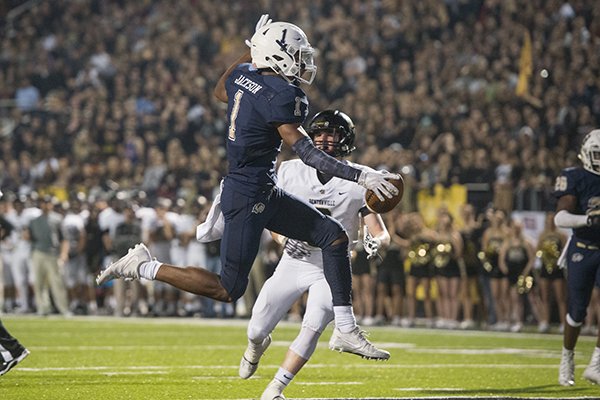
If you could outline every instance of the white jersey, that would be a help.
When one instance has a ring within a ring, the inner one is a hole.
[[[315,169],[305,164],[298,159],[281,162],[278,172],[278,181],[277,185],[287,192],[308,202],[325,214],[330,216],[339,221],[348,234],[350,250],[357,242],[359,237],[360,221],[360,213],[366,206],[365,197],[366,189],[354,182],[334,177],[324,184],[320,182]],[[319,252],[317,257],[321,257],[320,248],[310,247],[311,253]],[[357,169],[368,169],[364,166],[347,162]]]
[[[85,218],[81,214],[67,213],[62,221],[61,226],[63,237],[68,240],[71,239],[78,239],[78,237],[70,237],[71,234],[78,234],[85,230]],[[73,232],[76,230],[78,232]]]
[[[29,241],[23,239],[23,233],[28,227],[30,222],[41,215],[42,211],[36,207],[25,208],[20,214],[13,210],[5,215],[5,217],[13,226],[13,230],[10,239],[14,247],[14,250],[18,250],[26,252],[30,252],[31,246]]]
[[[264,284],[254,305],[247,332],[263,332],[265,336],[273,330],[277,324],[305,291],[309,291],[303,325],[313,331],[321,333],[334,316],[331,292],[324,275],[321,249],[310,247],[309,257],[293,258],[285,251],[273,275]],[[353,248],[358,240],[361,217],[361,212],[365,206],[365,189],[358,184],[335,177],[323,185],[319,180],[315,169],[306,165],[300,160],[289,160],[281,163],[278,173],[278,186],[293,195],[308,202],[327,215],[331,216],[342,224],[349,238],[349,248]],[[362,165],[352,164],[355,168],[368,169]]]
[[[98,222],[99,226],[102,231],[107,231],[111,239],[114,239],[116,231],[118,225],[125,220],[125,218],[122,213],[117,212],[117,211],[110,207],[107,207],[100,212],[98,216]]]

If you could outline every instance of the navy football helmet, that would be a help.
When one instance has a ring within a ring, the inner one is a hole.
[[[324,110],[313,117],[308,126],[308,133],[317,148],[321,149],[328,154],[335,157],[343,157],[348,155],[355,149],[354,142],[356,136],[354,123],[348,115],[338,110]],[[334,139],[325,141],[321,138],[315,139],[318,134],[325,132],[333,136]]]

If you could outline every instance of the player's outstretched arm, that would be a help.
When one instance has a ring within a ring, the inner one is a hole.
[[[249,49],[233,63],[229,66],[227,70],[223,73],[216,85],[213,92],[214,96],[220,101],[226,103],[228,102],[228,97],[225,86],[225,83],[227,79],[232,72],[239,64],[251,62],[252,60]]]
[[[391,174],[386,171],[363,171],[341,162],[315,147],[312,141],[299,123],[292,124],[281,124],[277,127],[278,131],[284,142],[292,148],[303,162],[323,173],[341,178],[347,180],[355,182],[368,189],[373,190],[380,200],[384,200],[384,196],[391,198],[398,193],[398,189],[386,179],[400,179],[399,175],[395,174]]]

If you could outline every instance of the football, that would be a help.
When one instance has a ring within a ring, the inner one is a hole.
[[[388,179],[398,190],[398,194],[390,198],[386,197],[383,201],[379,200],[376,194],[371,190],[367,190],[365,195],[365,199],[367,208],[373,212],[380,214],[386,213],[394,209],[401,200],[403,196],[404,188],[404,183],[402,177],[399,179]]]

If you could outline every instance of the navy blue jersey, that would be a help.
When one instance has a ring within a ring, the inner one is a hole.
[[[263,75],[249,64],[240,64],[231,73],[225,83],[228,99],[228,129],[227,152],[229,168],[228,178],[234,180],[238,190],[251,194],[264,185],[276,183],[275,162],[281,147],[282,140],[276,129],[276,124],[287,123],[303,123],[308,113],[308,100],[303,90],[276,75]]]
[[[577,199],[577,207],[576,214],[584,214],[591,208],[600,206],[600,175],[592,173],[580,167],[571,167],[563,170],[556,180],[554,193],[555,197],[559,198],[565,195],[574,195]],[[573,228],[573,235],[577,238],[596,243],[600,243],[600,230],[597,228],[587,227]]]

